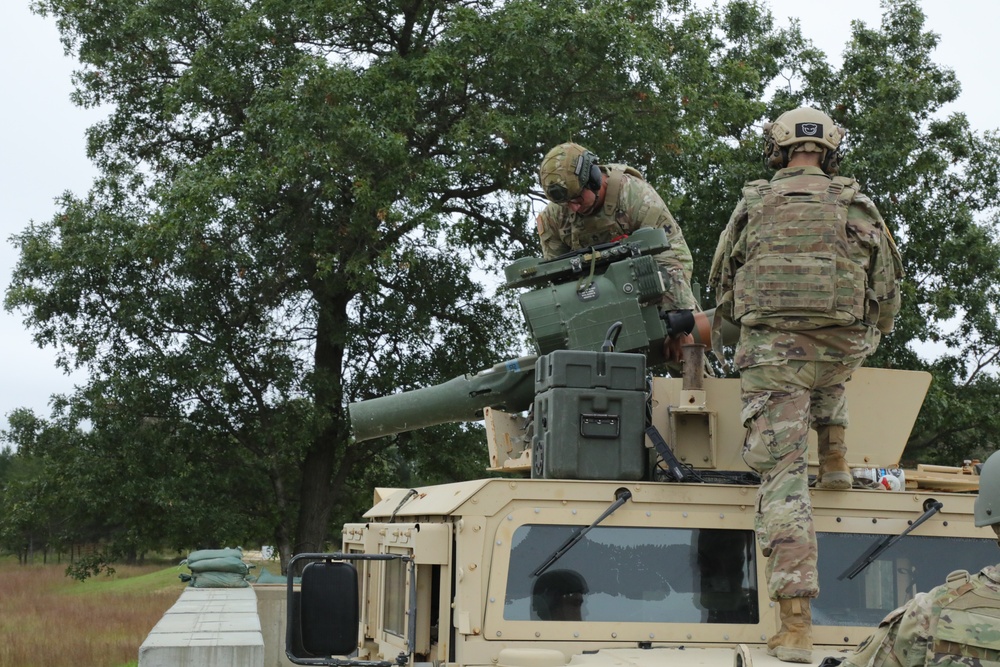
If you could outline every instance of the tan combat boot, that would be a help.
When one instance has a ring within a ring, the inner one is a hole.
[[[843,490],[850,489],[853,481],[852,473],[845,459],[847,449],[845,443],[845,427],[841,425],[826,425],[817,427],[819,458],[820,467],[817,475],[816,488],[824,489]]]
[[[781,625],[779,632],[768,640],[768,653],[784,662],[805,663],[812,663],[811,617],[810,598],[786,598],[778,600]]]

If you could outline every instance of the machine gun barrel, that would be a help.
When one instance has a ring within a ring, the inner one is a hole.
[[[482,420],[484,407],[492,407],[511,412],[519,412],[527,409],[534,398],[535,356],[528,356],[504,362],[473,375],[462,375],[441,384],[350,404],[348,410],[356,442],[449,422]]]

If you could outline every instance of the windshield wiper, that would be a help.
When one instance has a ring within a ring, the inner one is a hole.
[[[944,504],[929,497],[923,504],[924,513],[914,521],[899,535],[887,536],[880,542],[874,544],[864,553],[846,570],[837,577],[837,580],[852,579],[859,574],[869,565],[876,560],[879,555],[890,547],[897,541],[912,531],[942,508]]]
[[[599,517],[590,525],[579,529],[558,548],[549,557],[539,568],[532,572],[531,576],[539,576],[543,573],[557,561],[577,543],[592,529],[613,513],[633,496],[628,489],[620,489],[616,494],[616,501]]]
[[[407,501],[411,498],[419,494],[416,489],[410,488],[394,509],[387,523],[392,523],[396,515]]]

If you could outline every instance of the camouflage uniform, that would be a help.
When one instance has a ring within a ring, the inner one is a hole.
[[[873,635],[866,640],[842,663],[842,667],[916,667],[924,665],[977,667],[1000,662],[1000,566],[988,566],[972,578],[965,572],[956,572],[948,577],[948,582],[925,593],[919,593],[910,602],[891,613],[882,621]]]
[[[697,307],[690,285],[693,266],[693,260],[680,228],[655,190],[632,168],[614,164],[601,166],[601,171],[609,177],[604,201],[599,208],[589,215],[579,215],[566,207],[550,202],[536,219],[544,258],[549,259],[577,249],[613,241],[643,227],[663,227],[671,247],[655,257],[668,283],[662,306],[664,310],[692,310]]]
[[[741,370],[742,418],[748,430],[742,456],[749,466],[762,474],[756,518],[758,539],[767,562],[767,585],[771,599],[818,596],[817,550],[808,485],[806,454],[809,427],[847,426],[848,416],[843,384],[879,343],[880,332],[890,332],[900,304],[897,280],[902,274],[900,257],[877,210],[852,179],[828,176],[818,167],[781,168],[770,181],[750,182],[720,239],[712,264],[709,283],[717,288],[719,312],[742,327],[734,361]]]

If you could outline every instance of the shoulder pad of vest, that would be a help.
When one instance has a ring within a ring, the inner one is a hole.
[[[743,197],[748,203],[761,201],[763,196],[762,189],[766,190],[770,188],[770,181],[763,179],[758,179],[744,183],[742,190]]]
[[[634,168],[630,166],[625,166],[624,169],[625,173],[644,181],[644,177],[641,172]]]
[[[970,573],[966,570],[956,570],[947,575],[946,580],[946,584],[956,584],[961,585],[969,582],[970,578]]]
[[[639,179],[645,181],[643,174],[635,168],[627,165],[619,164],[608,164],[606,165],[602,165],[608,172],[609,177],[619,176],[624,173]]]
[[[608,176],[607,187],[605,191],[605,201],[603,207],[604,214],[608,216],[614,216],[624,175],[627,174],[638,179],[643,182],[645,182],[641,173],[636,169],[626,165],[618,164],[601,165],[607,172]]]

